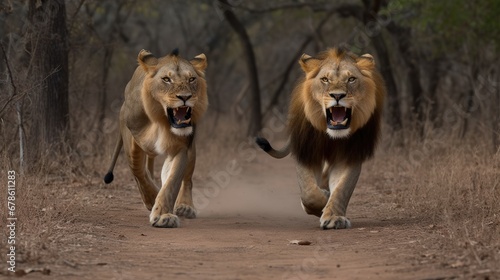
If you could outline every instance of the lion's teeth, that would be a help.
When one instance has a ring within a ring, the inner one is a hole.
[[[348,119],[347,117],[341,124],[342,125],[344,125],[344,127],[347,123]]]
[[[189,124],[189,122],[192,120],[190,119],[186,120],[184,120],[180,121],[179,119],[178,124],[184,123]]]

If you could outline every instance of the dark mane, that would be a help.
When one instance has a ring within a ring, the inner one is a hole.
[[[372,68],[372,64],[368,66],[358,64],[357,67],[364,67],[373,74],[370,78],[374,84],[374,88],[364,89],[371,91],[364,94],[375,94],[376,104],[374,110],[364,126],[358,127],[351,135],[346,138],[333,139],[327,133],[326,122],[322,124],[324,118],[323,113],[319,111],[321,104],[311,105],[317,102],[312,100],[310,81],[314,80],[314,75],[322,66],[321,62],[306,69],[306,76],[299,81],[292,94],[292,99],[290,103],[288,131],[291,141],[290,148],[299,163],[311,168],[320,169],[325,161],[333,164],[343,162],[348,165],[361,163],[373,156],[379,136],[381,117],[385,92],[384,82],[377,70]],[[358,57],[342,48],[330,48],[314,57],[320,61],[327,60],[347,61],[356,65]]]
[[[291,138],[291,150],[298,162],[303,165],[315,168],[321,168],[324,161],[331,163],[344,161],[348,164],[360,163],[372,157],[377,143],[380,127],[380,112],[377,108],[368,122],[364,127],[359,129],[348,138],[342,139],[333,139],[327,135],[325,131],[319,131],[313,127],[304,114],[300,115],[291,116],[289,126],[289,131]]]

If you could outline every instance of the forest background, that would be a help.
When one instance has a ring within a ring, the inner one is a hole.
[[[376,157],[382,171],[394,177],[388,195],[400,204],[409,216],[430,220],[445,227],[446,246],[462,252],[468,264],[485,267],[500,260],[500,186],[500,67],[499,63],[500,31],[500,2],[493,0],[464,1],[384,0],[340,1],[285,0],[281,1],[253,1],[231,0],[207,1],[156,0],[136,1],[49,0],[27,1],[4,0],[0,4],[0,146],[3,177],[7,170],[15,170],[26,180],[50,181],[57,177],[69,181],[90,181],[101,176],[106,168],[118,131],[118,114],[123,98],[123,91],[137,64],[136,59],[141,48],[161,57],[177,47],[183,57],[190,58],[200,53],[206,53],[209,66],[206,73],[210,106],[198,135],[198,148],[207,158],[199,164],[200,171],[217,165],[221,158],[230,158],[237,150],[235,143],[252,143],[253,136],[260,134],[271,136],[266,128],[271,119],[286,120],[287,105],[295,82],[302,74],[297,62],[302,53],[313,55],[329,47],[344,47],[357,54],[372,53],[385,81],[388,93],[384,110],[383,137]],[[37,200],[36,195],[26,200]]]

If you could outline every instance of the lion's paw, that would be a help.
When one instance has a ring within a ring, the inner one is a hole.
[[[196,211],[194,207],[186,204],[180,204],[176,206],[174,210],[174,213],[178,216],[184,217],[188,219],[192,219],[196,218]]]
[[[151,215],[150,216],[150,221],[151,225],[155,227],[170,228],[176,228],[180,226],[180,221],[178,216],[171,213],[161,214],[162,215],[153,213],[156,211],[152,211]]]
[[[324,214],[320,219],[320,227],[323,229],[344,229],[352,227],[350,222],[346,217],[342,216],[337,216],[333,215],[326,218]]]

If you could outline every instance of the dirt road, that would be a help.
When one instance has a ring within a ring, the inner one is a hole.
[[[320,230],[318,218],[306,215],[300,206],[293,159],[276,160],[260,154],[253,162],[233,162],[234,174],[224,178],[227,184],[219,188],[203,189],[200,179],[195,180],[198,204],[202,205],[197,220],[181,220],[181,229],[159,229],[151,227],[148,222],[148,213],[140,201],[139,194],[131,176],[125,168],[117,171],[115,182],[109,186],[98,185],[88,186],[88,199],[98,195],[106,195],[105,203],[96,204],[81,211],[71,223],[80,230],[62,238],[61,258],[54,264],[45,265],[52,271],[48,277],[32,272],[25,279],[279,279],[442,279],[453,278],[458,272],[439,264],[425,248],[428,235],[428,225],[416,221],[399,219],[394,215],[393,202],[383,200],[383,195],[377,191],[368,174],[363,173],[348,210],[354,228],[346,230]],[[311,241],[310,245],[291,245],[292,240]]]

